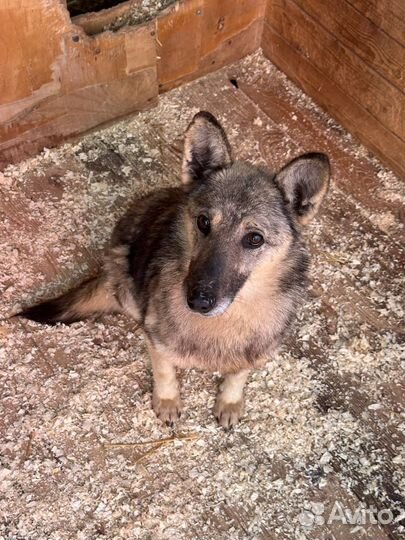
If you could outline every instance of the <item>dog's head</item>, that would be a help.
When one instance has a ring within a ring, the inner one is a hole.
[[[182,172],[183,182],[189,193],[187,212],[189,225],[188,238],[191,245],[191,259],[184,285],[187,303],[191,310],[207,316],[220,315],[227,309],[249,277],[260,268],[267,268],[270,273],[273,264],[281,263],[287,256],[289,247],[297,237],[300,227],[314,217],[328,188],[330,172],[329,161],[326,155],[318,153],[305,154],[294,159],[276,174],[246,163],[233,162],[230,146],[223,128],[210,113],[200,112],[193,119],[186,132]]]

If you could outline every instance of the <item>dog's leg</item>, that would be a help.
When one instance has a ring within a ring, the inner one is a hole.
[[[176,369],[171,360],[151,346],[149,348],[152,365],[154,382],[153,387],[153,396],[152,400],[153,408],[158,418],[170,426],[180,417],[181,411],[181,402],[178,382],[176,376]]]
[[[215,404],[214,413],[219,422],[223,427],[228,428],[236,424],[243,412],[243,390],[250,371],[246,369],[234,374],[230,374],[226,375],[222,384]]]

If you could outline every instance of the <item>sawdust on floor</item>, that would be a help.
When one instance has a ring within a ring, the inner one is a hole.
[[[93,263],[98,264],[112,228],[134,195],[176,182],[183,131],[198,108],[186,104],[187,86],[161,96],[159,107],[82,138],[79,142],[44,152],[20,164],[9,166],[0,177],[0,185],[7,214],[2,215],[0,247],[1,326],[0,375],[2,409],[0,453],[0,538],[29,540],[108,539],[160,539],[331,538],[321,522],[305,523],[303,512],[314,516],[331,494],[340,495],[335,482],[355,506],[350,469],[355,469],[370,491],[378,496],[381,487],[380,466],[385,456],[366,450],[374,438],[369,424],[383,411],[400,433],[405,434],[405,412],[385,405],[382,389],[394,379],[404,381],[405,353],[394,332],[384,331],[370,339],[368,327],[357,328],[337,302],[338,319],[326,353],[336,373],[354,375],[370,396],[369,422],[334,407],[322,412],[316,402],[325,382],[311,358],[310,340],[326,327],[319,297],[310,296],[298,317],[293,351],[286,346],[264,368],[251,376],[246,389],[246,414],[239,426],[229,433],[219,428],[211,414],[219,376],[185,370],[181,376],[185,412],[174,430],[160,425],[151,409],[151,379],[142,332],[121,316],[50,328],[8,317],[24,304],[61,292],[87,275]],[[339,263],[336,267],[336,248],[321,246],[333,259],[314,257],[313,274],[327,286],[344,270],[364,281],[378,279],[378,272],[364,246],[354,241],[356,226],[339,245]],[[404,284],[404,273],[399,271],[395,283],[375,287],[375,303],[394,324],[402,324],[404,315],[400,292]],[[247,132],[241,142],[239,128],[224,115],[221,119],[239,156],[263,163],[257,141]],[[404,192],[404,185],[380,165],[381,195],[389,200]],[[392,451],[392,475],[404,494],[405,447],[399,443]],[[340,126],[329,122],[337,140],[349,141],[353,152],[371,159]],[[276,69],[258,53],[245,60],[246,69]],[[293,92],[301,104],[315,109],[314,103],[286,80],[286,91]],[[321,217],[310,227],[307,235],[316,240],[324,224]],[[267,118],[259,112],[253,126],[266,130]],[[352,529],[350,538],[364,538],[367,526]],[[332,464],[338,458],[346,464],[339,475]],[[394,530],[405,533],[404,520],[398,519]],[[109,169],[102,171],[107,148],[110,156]],[[339,190],[334,186],[329,200],[331,206]],[[393,227],[381,217],[378,227]],[[395,515],[400,517],[404,510],[398,502]],[[286,143],[285,160],[291,153]],[[234,92],[231,84],[223,92]]]

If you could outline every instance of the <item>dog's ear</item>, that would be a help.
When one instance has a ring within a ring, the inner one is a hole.
[[[324,154],[320,153],[307,153],[294,159],[282,168],[280,172],[276,175],[275,180],[283,192],[286,201],[293,215],[299,224],[305,225],[315,216],[318,211],[322,201],[328,190],[330,181],[330,165],[328,157]]]
[[[182,179],[185,184],[190,184],[194,182],[199,183],[205,180],[214,172],[231,165],[232,161],[230,144],[222,127],[213,115],[208,112],[202,111],[195,115],[188,127],[185,134],[184,153],[182,167]]]

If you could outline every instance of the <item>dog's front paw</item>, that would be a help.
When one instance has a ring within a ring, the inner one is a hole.
[[[153,408],[157,416],[160,420],[168,425],[172,426],[175,421],[179,419],[181,412],[182,407],[181,400],[179,395],[172,399],[164,399],[160,397],[154,393],[152,402]]]
[[[220,425],[225,428],[230,428],[237,424],[239,420],[243,413],[243,400],[237,402],[231,403],[224,401],[220,394],[218,395],[214,409],[214,413]]]

